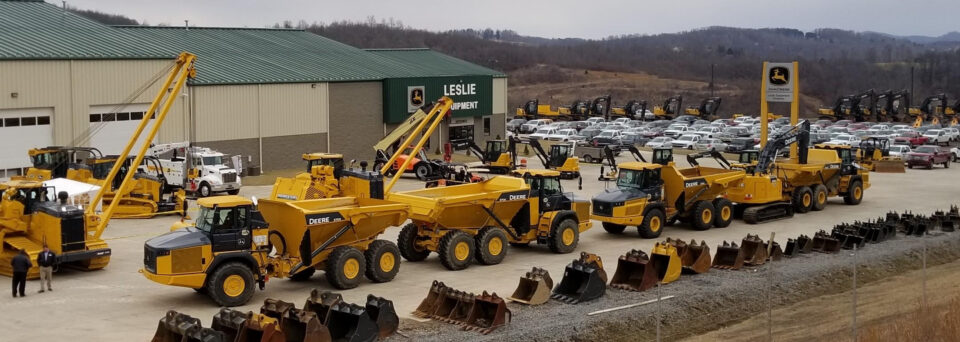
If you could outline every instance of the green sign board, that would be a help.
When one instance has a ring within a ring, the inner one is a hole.
[[[452,117],[474,117],[492,114],[492,76],[461,76],[459,77],[400,78],[385,79],[383,88],[384,94],[384,122],[389,123],[398,123],[404,120],[419,107],[437,100],[444,96],[449,97],[455,101],[451,111]]]

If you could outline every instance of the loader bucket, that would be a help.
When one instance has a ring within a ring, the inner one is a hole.
[[[874,168],[873,172],[882,173],[904,173],[906,172],[903,160],[891,159],[881,159],[873,161]]]
[[[602,269],[597,267],[598,263],[575,260],[566,266],[564,275],[559,285],[554,288],[551,298],[570,304],[574,304],[596,299],[600,297],[604,294],[606,286],[606,276]]]
[[[412,314],[417,317],[426,318],[433,314],[436,311],[437,307],[440,303],[442,290],[447,287],[441,282],[434,280],[428,292],[428,294],[421,302]]]
[[[505,301],[494,293],[489,294],[485,291],[480,295],[475,297],[473,306],[468,316],[464,330],[476,330],[483,334],[487,334],[495,329],[508,323],[512,317],[512,313],[507,309]]]
[[[755,266],[763,265],[766,261],[768,256],[767,250],[765,248],[765,243],[760,239],[758,235],[753,235],[749,234],[742,240],[741,247],[741,251],[744,256],[744,265]]]
[[[740,247],[734,242],[728,243],[727,241],[723,241],[722,245],[718,245],[717,251],[714,257],[712,265],[713,268],[737,270],[743,267],[744,261],[744,257]]]
[[[326,325],[331,308],[336,304],[343,301],[342,296],[337,293],[315,289],[313,289],[302,310],[313,312],[315,313],[320,323]]]
[[[280,324],[280,329],[284,334],[287,342],[329,342],[333,340],[327,327],[322,324],[317,318],[314,312],[307,311],[294,308],[284,311]]]
[[[657,242],[651,252],[651,260],[653,267],[657,272],[658,279],[663,285],[674,281],[679,278],[682,272],[682,266],[676,247],[668,243],[661,243]]]
[[[522,276],[516,289],[508,298],[512,301],[530,305],[539,305],[548,301],[550,297],[550,293],[553,286],[553,282],[547,270],[533,266],[533,269]]]
[[[610,283],[610,287],[632,291],[644,291],[655,286],[658,280],[657,273],[647,254],[639,250],[631,250],[619,258],[616,270]]]
[[[349,303],[341,302],[336,304],[331,308],[329,320],[327,324],[330,334],[333,341],[354,342],[360,342],[375,341],[378,336],[378,330],[375,323],[367,313],[364,307]]]
[[[250,312],[247,319],[244,323],[239,332],[237,337],[236,342],[287,342],[284,334],[279,330],[278,321],[274,318],[264,315]]]
[[[777,261],[782,260],[784,253],[778,242],[772,241],[768,241],[768,243],[764,244],[764,250],[768,252],[768,261]],[[770,248],[770,243],[772,243],[772,248]]]
[[[820,231],[816,233],[812,241],[812,250],[819,252],[826,253],[833,253],[839,251],[841,247],[840,241],[837,239],[831,236],[821,229]]]
[[[786,256],[791,257],[796,256],[801,253],[809,253],[812,247],[811,240],[808,236],[804,235],[800,235],[795,239],[788,239],[786,247],[783,253]]]
[[[185,341],[187,332],[197,330],[201,328],[201,324],[200,320],[173,310],[169,310],[166,314],[159,322],[157,329],[154,336],[151,341],[154,342],[178,342]]]
[[[282,301],[276,299],[268,298],[264,300],[264,304],[261,306],[260,313],[267,316],[280,320],[288,310],[295,309],[295,305],[292,303]]]
[[[249,315],[250,314],[227,308],[222,308],[218,313],[214,315],[211,326],[212,329],[222,332],[225,336],[225,340],[232,342],[237,340],[237,337],[242,329]]]
[[[693,240],[688,244],[685,243],[679,240],[676,240],[674,246],[676,246],[680,257],[682,267],[685,274],[698,274],[707,272],[711,267],[711,259],[710,250],[705,241],[701,241],[699,245]]]
[[[399,319],[394,307],[393,302],[384,298],[371,295],[367,296],[366,310],[368,314],[375,323],[378,328],[378,337],[381,339],[391,336],[398,330],[399,323]]]

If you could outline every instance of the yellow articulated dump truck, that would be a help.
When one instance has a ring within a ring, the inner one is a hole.
[[[262,289],[270,277],[290,278],[296,280],[307,279],[318,269],[325,271],[327,280],[336,288],[345,289],[357,287],[363,275],[375,282],[392,281],[399,269],[400,260],[398,248],[393,242],[376,239],[386,228],[399,225],[407,219],[409,208],[406,204],[390,203],[379,199],[348,197],[297,201],[251,200],[236,195],[198,199],[199,213],[194,223],[177,223],[169,233],[148,240],[145,244],[143,274],[149,279],[162,284],[187,287],[206,293],[220,306],[237,306],[247,303],[253,295],[255,283]]]

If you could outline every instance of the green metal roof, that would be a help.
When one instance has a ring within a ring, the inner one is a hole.
[[[64,10],[54,5],[38,1],[0,1],[0,60],[47,59],[129,59],[152,58],[174,58],[175,54],[142,44],[140,40],[125,33]]]
[[[491,69],[460,59],[435,51],[425,48],[414,48],[410,49],[367,49],[366,51],[405,64],[404,68],[406,73],[418,75],[413,77],[465,76],[478,75],[497,77],[495,78],[508,77],[504,73]]]

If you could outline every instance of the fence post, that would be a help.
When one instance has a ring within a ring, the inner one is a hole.
[[[852,280],[853,280],[852,303],[852,333],[853,341],[856,342],[857,340],[857,245],[854,243],[852,255],[853,259],[853,275]]]
[[[772,297],[773,275],[773,261],[771,257],[768,263],[767,271],[768,285],[766,290],[767,294],[767,310],[768,332],[768,340],[773,342],[772,327],[773,323],[772,320]],[[770,239],[768,240],[767,251],[767,256],[772,254],[774,240],[775,236],[775,232],[771,232]]]
[[[662,284],[658,280],[656,284],[657,298],[656,331],[656,341],[659,342],[661,341],[661,296],[660,285]]]
[[[925,313],[926,308],[927,304],[926,295],[927,285],[926,287],[927,277],[926,271],[927,265],[927,247],[926,240],[922,239],[923,250],[922,255],[922,292],[921,313]]]

